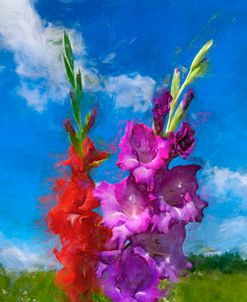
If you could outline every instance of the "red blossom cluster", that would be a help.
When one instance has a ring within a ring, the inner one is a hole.
[[[61,249],[54,248],[54,252],[58,260],[63,266],[61,270],[57,273],[56,280],[57,284],[67,293],[71,301],[75,302],[84,301],[92,301],[92,294],[99,291],[95,273],[98,262],[98,253],[104,249],[105,244],[111,236],[111,231],[101,224],[102,218],[95,210],[99,205],[99,201],[93,196],[95,185],[89,173],[92,168],[97,166],[109,156],[108,152],[99,152],[95,147],[93,143],[87,135],[82,144],[83,157],[79,155],[71,144],[68,159],[59,164],[65,167],[69,167],[71,171],[69,177],[65,175],[57,180],[54,187],[54,191],[56,195],[56,206],[51,209],[48,214],[48,229],[60,237]]]

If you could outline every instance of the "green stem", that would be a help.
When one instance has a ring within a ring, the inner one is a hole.
[[[169,132],[173,117],[173,114],[175,109],[180,96],[187,85],[187,81],[190,75],[190,71],[186,78],[184,82],[179,90],[177,95],[175,99],[172,102],[170,111],[168,119],[168,121],[166,129],[165,134],[169,134],[167,133]]]

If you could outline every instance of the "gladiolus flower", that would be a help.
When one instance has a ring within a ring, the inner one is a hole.
[[[108,259],[101,258],[102,264],[106,263],[107,264],[101,272],[100,276],[101,284],[106,295],[115,302],[155,302],[161,296],[161,292],[158,288],[159,282],[159,275],[155,263],[152,258],[147,255],[140,254],[137,249],[135,250],[128,247],[113,261],[109,263]]]
[[[69,178],[64,177],[57,180],[54,189],[56,195],[57,205],[50,210],[48,214],[47,221],[49,229],[60,237],[61,249],[55,249],[54,252],[58,260],[64,266],[57,274],[56,281],[59,286],[66,291],[71,301],[76,302],[92,301],[92,292],[99,292],[99,285],[96,276],[96,271],[99,260],[99,252],[103,251],[107,242],[111,236],[111,232],[107,227],[102,225],[102,217],[97,213],[92,211],[99,206],[99,202],[93,193],[95,185],[89,174],[90,169],[100,164],[109,155],[105,152],[99,152],[95,147],[92,141],[87,137],[83,143],[83,158],[77,154],[72,146],[70,148],[70,157],[59,165],[68,166],[71,168],[71,174]]]
[[[155,135],[153,130],[147,126],[143,124],[134,124],[131,122],[127,125],[125,134],[121,140],[120,145],[121,152],[120,152],[118,161],[117,163],[122,170],[130,170],[133,174],[137,183],[142,183],[147,185],[151,191],[154,185],[153,180],[156,171],[158,170],[166,164],[168,159],[170,150],[170,146],[166,140],[160,137]]]

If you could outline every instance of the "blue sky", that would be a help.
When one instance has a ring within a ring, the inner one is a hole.
[[[126,121],[133,119],[151,124],[150,99],[155,88],[171,75],[176,66],[188,67],[193,57],[201,46],[212,37],[215,41],[209,55],[210,65],[207,75],[193,84],[196,96],[187,118],[196,130],[197,142],[195,151],[188,161],[202,164],[201,181],[203,194],[210,204],[205,213],[205,221],[200,225],[191,225],[186,246],[188,250],[199,250],[206,247],[222,251],[237,248],[243,255],[247,255],[247,164],[246,159],[247,137],[247,91],[246,59],[247,47],[246,33],[247,25],[247,1],[240,1],[154,0],[66,0],[0,0],[0,98],[1,102],[0,179],[0,261],[7,263],[6,255],[12,252],[19,259],[19,263],[30,264],[27,259],[29,254],[33,262],[38,261],[53,243],[42,222],[44,210],[38,202],[39,197],[49,193],[50,179],[56,175],[54,164],[62,158],[68,146],[68,141],[62,126],[63,120],[71,115],[68,97],[68,87],[60,59],[61,47],[51,42],[60,39],[65,28],[70,32],[76,52],[77,66],[83,66],[84,74],[91,78],[91,83],[85,82],[86,98],[83,106],[86,112],[95,103],[100,111],[92,136],[100,149],[116,147],[124,129]],[[93,174],[96,181],[104,179],[113,182],[119,180],[122,174],[115,166],[117,148],[110,160]]]

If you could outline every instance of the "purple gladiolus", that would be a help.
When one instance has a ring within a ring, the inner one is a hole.
[[[136,233],[145,232],[147,229],[151,221],[150,210],[149,212],[150,205],[147,193],[137,186],[132,178],[128,177],[114,185],[103,182],[95,189],[95,196],[100,199],[104,217],[103,221],[106,226],[112,228],[113,233],[112,242],[116,243],[120,247],[124,245],[125,241],[131,234]]]
[[[172,225],[168,233],[166,234],[157,231],[153,232],[151,231],[133,236],[131,238],[131,243],[133,247],[142,249],[144,254],[148,253],[149,256],[154,260],[159,271],[159,275],[160,279],[168,279],[172,282],[176,282],[179,275],[183,270],[191,269],[191,264],[189,263],[184,255],[182,247],[186,236],[185,225],[180,223],[177,223]]]
[[[168,232],[170,227],[174,222],[178,222],[186,224],[189,222],[200,222],[203,217],[203,210],[207,205],[206,201],[201,200],[199,195],[197,195],[198,185],[196,174],[200,167],[199,165],[188,165],[184,166],[178,166],[166,171],[167,172],[161,171],[156,177],[156,189],[150,194],[152,198],[158,200],[158,206],[159,210],[153,215],[152,220],[155,226],[159,231]]]
[[[135,250],[130,247],[126,247],[122,252],[120,256],[111,258],[109,262],[109,257],[102,256],[98,275],[100,279],[101,286],[102,286],[106,295],[115,302],[154,302],[161,297],[161,292],[158,288],[159,282],[159,272],[155,262],[150,256],[139,253],[138,249]]]
[[[170,91],[166,90],[165,92],[162,92],[162,95],[158,96],[153,99],[153,107],[152,111],[153,113],[153,119],[155,132],[159,135],[161,135],[163,132],[165,121],[166,117],[170,110],[170,104],[172,100],[172,95],[171,97]]]
[[[186,235],[185,225],[191,222],[200,222],[203,217],[203,210],[208,204],[197,195],[198,185],[196,175],[201,166],[195,165],[176,166],[170,169],[169,163],[174,157],[181,155],[185,159],[191,152],[194,145],[194,132],[187,123],[183,123],[177,133],[171,132],[167,138],[163,138],[155,134],[154,130],[143,124],[134,124],[130,122],[126,127],[126,131],[120,143],[120,153],[117,165],[123,170],[129,170],[129,176],[115,184],[103,182],[95,189],[95,196],[100,200],[103,213],[103,224],[112,230],[112,237],[106,246],[108,250],[101,253],[100,260],[97,271],[100,282],[107,296],[115,302],[123,301],[128,302],[135,301],[139,302],[156,301],[160,297],[168,294],[169,288],[162,292],[158,289],[159,280],[166,279],[172,282],[176,282],[180,274],[191,267],[183,252],[183,245]]]
[[[120,151],[118,162],[119,167],[123,170],[130,170],[133,174],[136,182],[147,185],[149,190],[152,190],[154,185],[153,181],[156,171],[168,163],[167,161],[169,157],[170,151],[170,145],[168,141],[158,136],[156,136],[153,130],[147,126],[143,124],[134,124],[131,122],[127,125],[125,134],[121,140],[120,145],[121,153]]]

